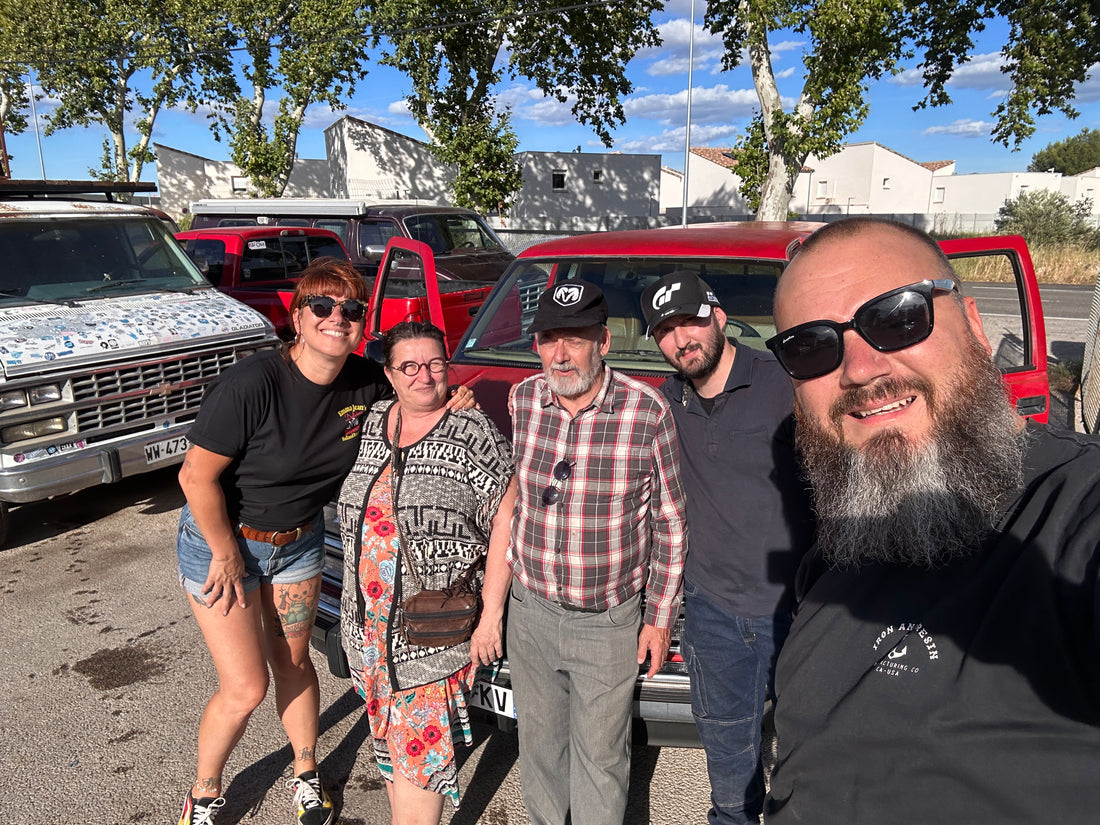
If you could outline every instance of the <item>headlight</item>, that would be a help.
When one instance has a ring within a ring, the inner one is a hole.
[[[4,392],[0,393],[0,410],[6,410],[15,409],[27,406],[27,399],[24,390],[9,390]]]
[[[35,405],[59,401],[63,397],[60,385],[42,385],[30,389],[28,393],[31,405]]]
[[[44,436],[64,433],[67,429],[65,419],[61,417],[55,417],[6,427],[0,431],[0,438],[7,443],[12,443]]]

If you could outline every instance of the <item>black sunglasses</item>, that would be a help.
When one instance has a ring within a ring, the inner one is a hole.
[[[357,299],[348,299],[338,302],[334,298],[327,296],[307,296],[303,303],[308,306],[314,315],[319,318],[328,318],[338,305],[343,318],[349,322],[354,323],[361,321],[365,317],[366,305]]]
[[[895,352],[914,345],[928,338],[934,328],[933,296],[936,291],[949,292],[957,290],[957,284],[951,279],[926,280],[890,291],[871,299],[858,308],[850,320],[843,323],[826,320],[810,321],[785,330],[768,340],[765,344],[776,356],[784,370],[794,379],[807,380],[828,374],[841,365],[844,353],[843,336],[848,329],[854,330],[874,349],[881,352]]]
[[[567,480],[571,477],[573,462],[563,459],[554,466],[553,475],[554,479],[558,482],[563,482]],[[552,483],[543,490],[541,497],[542,502],[544,506],[550,506],[556,504],[559,500],[561,496],[561,487]]]

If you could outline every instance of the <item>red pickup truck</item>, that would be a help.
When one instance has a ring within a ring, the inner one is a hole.
[[[646,337],[639,296],[648,285],[666,273],[684,270],[698,274],[714,288],[728,317],[726,334],[760,350],[776,331],[772,311],[773,295],[792,248],[823,224],[815,223],[732,223],[584,235],[541,243],[522,252],[498,283],[451,357],[451,381],[471,386],[480,404],[507,435],[512,431],[506,400],[511,386],[542,368],[531,336],[525,333],[534,313],[538,296],[551,283],[577,278],[598,284],[608,300],[612,343],[606,360],[615,368],[658,385],[671,371],[653,339]],[[986,331],[1009,392],[1021,414],[1045,422],[1049,403],[1045,330],[1038,289],[1029,253],[1022,238],[1014,236],[945,241],[941,244],[963,282],[964,293],[974,296],[984,316]],[[691,712],[688,676],[678,650],[682,621],[673,631],[670,659],[654,679],[639,679],[636,689],[636,715],[644,724],[650,744],[698,744]],[[314,642],[327,651],[331,670],[339,675],[346,667],[339,638],[340,542],[334,519],[330,519],[326,543],[330,556],[326,565]],[[507,663],[493,671],[482,670],[471,701],[508,724],[514,713]],[[406,267],[410,256],[423,255],[422,271],[431,272],[430,251],[409,249],[404,252]],[[379,278],[384,279],[393,262],[383,262]]]
[[[250,226],[201,229],[176,233],[176,237],[210,282],[220,290],[262,312],[273,324],[284,341],[293,337],[288,308],[298,278],[309,262],[325,255],[349,260],[341,241],[332,231],[310,227]],[[375,335],[401,321],[433,319],[445,331],[451,352],[490,290],[489,284],[438,280],[430,249],[422,243],[399,237],[392,240],[387,275],[384,295],[377,291],[372,297],[371,317],[376,319]],[[375,279],[366,278],[373,290]]]

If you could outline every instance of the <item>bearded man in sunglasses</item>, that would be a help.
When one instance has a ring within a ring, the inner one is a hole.
[[[685,536],[684,503],[675,430],[667,403],[653,388],[613,370],[602,361],[610,346],[607,303],[599,287],[580,280],[563,280],[543,292],[528,332],[534,335],[544,372],[520,383],[513,394],[514,450],[518,489],[509,557],[513,578],[508,614],[507,644],[519,727],[521,778],[525,805],[532,825],[565,825],[569,817],[579,825],[622,825],[626,806],[631,749],[631,705],[639,665],[649,659],[648,677],[659,671],[670,647],[670,629],[678,617]]]
[[[818,540],[799,571],[797,617],[778,662],[776,720],[780,754],[764,811],[769,825],[919,823],[1087,822],[1100,810],[1100,677],[1097,558],[1100,541],[1100,440],[1023,421],[1009,405],[973,300],[959,296],[955,274],[934,241],[911,227],[862,218],[833,223],[804,242],[780,280],[776,301],[777,336],[768,343],[794,381],[798,439],[818,511]]]

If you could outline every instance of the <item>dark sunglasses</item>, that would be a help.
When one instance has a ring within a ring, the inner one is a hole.
[[[558,482],[564,482],[571,477],[573,462],[563,459],[554,466],[553,473],[553,478]],[[550,506],[556,504],[559,500],[561,496],[561,487],[552,483],[543,490],[541,497],[542,502],[544,506]]]
[[[348,299],[338,302],[334,298],[327,296],[307,296],[303,303],[308,306],[316,318],[328,318],[334,310],[338,305],[343,318],[347,321],[353,323],[361,321],[365,317],[366,305],[357,299]]]
[[[895,352],[917,344],[929,337],[934,327],[933,296],[936,291],[949,292],[957,290],[955,282],[949,279],[926,280],[890,291],[871,299],[858,308],[850,320],[843,323],[825,320],[807,322],[783,331],[767,341],[766,345],[775,355],[783,368],[793,379],[806,380],[829,374],[842,364],[844,353],[843,337],[846,330],[853,329],[874,349],[881,352]]]

